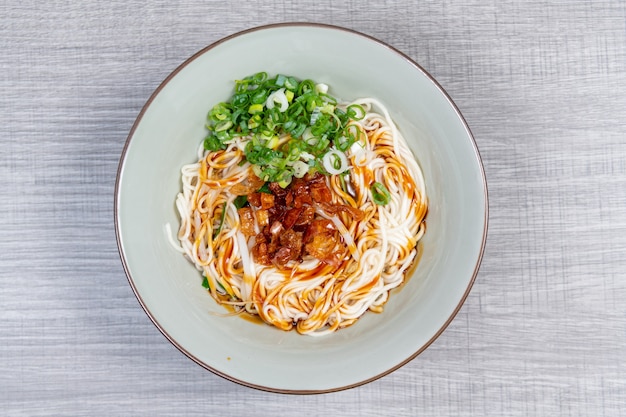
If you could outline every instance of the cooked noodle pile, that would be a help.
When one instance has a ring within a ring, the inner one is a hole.
[[[293,186],[301,185],[309,222],[299,225],[268,224],[265,202],[254,210],[237,208],[234,203],[238,195],[249,194],[257,186],[250,162],[244,158],[245,138],[234,140],[225,150],[207,151],[200,149],[199,162],[182,167],[182,191],[175,202],[181,218],[181,225],[177,235],[181,250],[205,276],[210,293],[218,303],[231,305],[238,311],[258,315],[262,320],[283,330],[295,329],[301,334],[322,335],[350,325],[367,311],[381,312],[391,290],[402,284],[407,270],[415,260],[418,242],[424,233],[427,204],[422,173],[405,140],[397,130],[384,107],[373,98],[355,101],[365,109],[365,117],[353,122],[362,133],[363,143],[346,151],[349,167],[344,175],[307,176]],[[389,193],[388,204],[376,204],[371,186],[376,182],[382,183]],[[323,202],[311,190],[318,184],[331,195]],[[292,250],[294,239],[301,246],[289,252],[272,243],[274,237]],[[279,210],[268,204],[270,214]],[[267,247],[273,246],[274,254],[267,254]],[[283,212],[298,205],[293,201]],[[300,232],[290,232],[293,239],[285,238],[292,229]],[[281,200],[281,193],[271,197]],[[315,238],[315,229],[322,234]]]

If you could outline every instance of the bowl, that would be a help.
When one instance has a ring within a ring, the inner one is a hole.
[[[405,54],[369,36],[345,28],[309,23],[288,23],[253,28],[227,37],[199,51],[171,73],[149,98],[132,127],[121,156],[115,190],[115,224],[119,253],[129,282],[142,308],[166,338],[189,358],[205,368],[232,381],[263,390],[287,393],[319,393],[351,388],[382,377],[412,360],[439,336],[460,309],[477,275],[486,240],[488,211],[486,179],[474,139],[458,108],[435,79]],[[170,223],[176,231],[179,223],[174,201],[180,189],[180,166],[197,161],[197,149],[205,135],[204,121],[211,106],[230,97],[234,80],[259,71],[288,74],[328,84],[334,96],[347,100],[373,96],[386,105],[424,172],[429,208],[420,261],[400,288],[393,291],[382,313],[366,313],[353,325],[323,337],[304,336],[238,317],[225,317],[210,313],[222,310],[202,287],[200,274],[168,241],[165,225]]]

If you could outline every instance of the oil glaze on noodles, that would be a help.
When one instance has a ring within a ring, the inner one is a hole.
[[[418,242],[424,233],[427,202],[422,173],[405,140],[395,126],[384,106],[375,99],[365,98],[353,102],[364,112],[348,123],[355,142],[341,152],[331,145],[319,158],[317,168],[308,152],[302,151],[297,161],[291,161],[289,183],[262,180],[263,172],[246,158],[246,148],[251,139],[246,135],[230,137],[219,150],[199,149],[198,162],[182,167],[182,191],[175,199],[181,222],[177,235],[179,249],[205,276],[205,286],[218,303],[230,305],[238,311],[257,315],[265,322],[284,330],[296,329],[301,334],[323,335],[352,324],[367,311],[381,312],[391,290],[402,284],[407,270],[416,259]],[[282,131],[270,142],[272,149],[286,149],[292,138],[290,133]],[[277,93],[264,103],[286,112],[284,92]],[[347,108],[337,103],[337,108]]]

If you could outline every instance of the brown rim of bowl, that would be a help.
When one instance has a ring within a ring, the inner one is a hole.
[[[288,22],[264,25],[240,31],[225,37],[203,48],[187,59],[168,75],[152,94],[142,108],[130,131],[121,154],[116,179],[114,201],[114,221],[118,250],[124,270],[132,290],[144,311],[153,323],[166,338],[180,351],[200,366],[228,380],[244,386],[274,393],[293,394],[319,394],[341,391],[364,385],[389,374],[406,365],[426,349],[439,337],[452,321],[460,310],[469,294],[477,276],[484,252],[487,236],[489,211],[487,182],[481,157],[473,135],[465,119],[452,99],[440,84],[424,69],[407,55],[395,48],[371,36],[355,30],[328,24],[304,22]],[[167,83],[189,64],[197,58],[217,46],[234,38],[253,32],[282,27],[309,27],[333,30],[354,34],[373,42],[397,54],[423,74],[441,91],[463,124],[466,131],[470,138],[479,167],[482,179],[485,204],[484,228],[479,255],[470,281],[464,293],[452,314],[430,340],[409,357],[387,370],[374,376],[353,384],[329,389],[313,390],[298,390],[278,389],[250,383],[233,377],[213,368],[190,353],[167,333],[152,315],[135,287],[123,250],[120,234],[118,215],[120,177],[125,161],[126,153],[132,137],[145,112]]]

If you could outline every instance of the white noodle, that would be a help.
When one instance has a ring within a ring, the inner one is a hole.
[[[287,330],[296,322],[299,332],[313,336],[322,336],[351,323],[371,308],[379,311],[388,298],[390,290],[402,284],[405,272],[416,258],[416,244],[424,233],[423,218],[426,206],[425,187],[423,175],[405,140],[396,127],[384,105],[371,97],[354,101],[365,109],[365,117],[356,124],[365,132],[378,135],[378,145],[369,140],[351,146],[346,155],[342,152],[335,155],[341,166],[334,168],[329,155],[324,164],[329,171],[344,170],[351,180],[346,182],[358,208],[369,215],[369,220],[345,224],[339,216],[327,214],[318,206],[315,213],[332,222],[351,254],[338,270],[308,255],[301,262],[289,261],[287,272],[255,262],[252,253],[255,243],[254,238],[248,240],[239,229],[239,216],[232,202],[234,198],[227,194],[228,188],[247,177],[250,165],[241,163],[241,152],[250,138],[236,137],[230,141],[224,158],[213,161],[201,143],[198,152],[198,161],[205,160],[206,182],[200,179],[200,161],[181,168],[182,189],[175,202],[181,221],[177,237],[180,245],[173,239],[170,224],[164,226],[172,247],[181,252],[204,274],[230,286],[237,302],[249,312],[261,314],[269,322]],[[379,146],[388,146],[414,182],[412,188],[394,180],[399,171],[393,171],[377,152]],[[376,205],[372,200],[369,188],[372,180],[385,184],[391,198],[387,205]],[[232,249],[228,263],[237,267],[240,272],[223,277],[219,271],[229,271],[217,259],[217,244],[226,245]],[[227,207],[221,232],[213,241],[214,213],[226,203]],[[282,111],[284,93],[277,93],[267,100],[268,106],[280,105]],[[255,220],[254,225],[255,233],[262,231]],[[258,304],[260,294],[268,298]]]

